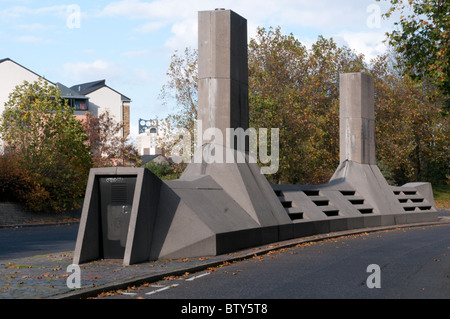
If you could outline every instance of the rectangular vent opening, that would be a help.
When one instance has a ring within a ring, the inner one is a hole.
[[[286,208],[288,208],[292,207],[292,201],[281,201],[282,206]]]
[[[111,186],[111,199],[112,203],[117,203],[121,204],[122,203],[127,203],[127,184],[125,183],[113,183]]]
[[[304,193],[308,196],[318,196],[319,194],[319,190],[303,190]]]
[[[406,203],[408,199],[404,198],[405,199],[399,199],[399,202],[402,203]]]
[[[282,196],[283,195],[281,190],[274,190],[275,194],[278,196]]]
[[[403,191],[404,195],[415,195],[416,193],[416,191]]]
[[[321,200],[317,199],[319,200],[313,200],[314,204],[316,204],[318,206],[328,206],[329,200],[325,199],[319,199]]]
[[[293,213],[289,214],[290,219],[292,220],[296,220],[303,219],[303,212],[299,212],[297,213]]]
[[[399,195],[400,193],[400,191],[394,191],[395,196],[396,195]]]
[[[355,195],[355,191],[351,190],[341,190],[340,193],[341,191],[342,195],[347,196],[353,196]]]
[[[360,213],[363,214],[369,214],[373,213],[373,209],[371,208],[367,208],[363,209],[359,209]]]
[[[407,211],[414,211],[415,209],[415,207],[404,207],[404,210]]]
[[[422,198],[412,198],[411,201],[415,203],[419,203],[424,201],[424,199]]]
[[[329,210],[327,211],[323,211],[327,216],[328,217],[338,216],[339,214],[339,210]]]
[[[348,200],[353,204],[356,205],[360,204],[364,204],[364,199],[350,199],[352,200]]]
[[[431,206],[422,206],[418,208],[421,210],[431,210]]]

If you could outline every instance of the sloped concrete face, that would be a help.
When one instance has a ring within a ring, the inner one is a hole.
[[[267,180],[261,173],[258,165],[247,161],[243,163],[234,162],[230,163],[191,163],[187,168],[179,180],[165,182],[160,200],[160,208],[163,212],[157,219],[154,243],[161,241],[160,249],[153,249],[152,254],[153,258],[177,258],[193,254],[197,256],[213,255],[273,242],[283,239],[292,238],[292,228],[279,226],[290,225],[291,221]],[[228,151],[235,154],[239,151],[229,149],[222,152]],[[215,146],[226,148],[220,144]],[[206,145],[197,151],[202,151]],[[164,242],[159,240],[164,237]]]
[[[208,175],[201,175],[189,180],[165,181],[161,194],[160,211],[155,224],[156,228],[154,235],[154,244],[152,248],[152,258],[175,258],[180,257],[213,255],[217,254],[216,243],[216,234],[258,227],[259,225]]]
[[[221,187],[245,210],[247,214],[253,218],[258,225],[263,226],[270,226],[289,222],[290,221],[264,175],[260,173],[260,167],[255,163],[251,163],[247,154],[241,151],[228,148],[221,145],[214,145],[215,149],[222,149],[219,153],[223,154],[223,157],[211,163],[207,161],[196,161],[196,158],[199,153],[205,153],[202,151],[210,145],[206,144],[199,149],[194,156],[194,162],[188,165],[188,166],[179,180],[187,180],[196,176],[206,175],[210,176]],[[231,156],[226,156],[226,154],[231,154]],[[244,159],[245,161],[239,160]]]

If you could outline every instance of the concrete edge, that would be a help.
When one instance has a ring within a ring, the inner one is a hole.
[[[438,217],[438,221],[382,226],[347,230],[323,234],[314,235],[302,238],[296,238],[284,241],[266,244],[262,246],[246,249],[242,252],[231,253],[225,254],[223,259],[195,266],[191,266],[180,269],[147,276],[135,277],[96,287],[84,288],[64,293],[51,296],[45,299],[81,299],[90,297],[94,297],[103,292],[113,290],[124,289],[130,286],[142,284],[146,282],[155,282],[169,276],[177,276],[185,274],[187,272],[191,273],[200,271],[223,264],[225,262],[232,262],[265,254],[271,251],[275,251],[279,249],[292,247],[296,245],[304,243],[321,241],[327,239],[363,233],[368,233],[399,228],[408,228],[450,224],[450,217]]]

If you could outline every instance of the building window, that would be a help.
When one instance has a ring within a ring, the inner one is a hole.
[[[85,111],[88,110],[88,104],[87,100],[76,99],[74,102],[74,109],[77,110]]]

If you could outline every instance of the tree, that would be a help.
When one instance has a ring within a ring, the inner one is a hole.
[[[93,167],[119,166],[135,166],[140,164],[140,159],[136,147],[129,141],[128,137],[120,136],[123,129],[123,123],[115,121],[108,111],[105,111],[97,117],[93,116],[92,113],[86,113],[86,119],[82,122],[88,138],[88,145],[89,145],[93,160]]]
[[[414,80],[398,68],[400,55],[385,54],[378,57],[371,62],[370,71],[374,78],[375,92],[376,128],[377,158],[391,173],[396,184],[401,184],[411,181],[431,181],[441,183],[445,183],[448,178],[450,157],[448,141],[450,140],[450,117],[441,115],[442,104],[429,98],[434,95],[437,89],[425,79],[421,81]]]
[[[319,37],[309,50],[293,35],[283,35],[279,28],[259,28],[255,37],[250,41],[248,51],[250,128],[279,128],[279,171],[275,174],[266,176],[274,183],[314,184],[327,182],[339,164],[339,74],[346,72],[368,72],[374,77],[376,122],[377,160],[391,181],[400,184],[410,181],[444,181],[448,178],[449,148],[449,120],[438,114],[443,101],[434,98],[438,89],[426,79],[415,81],[402,70],[402,54],[381,56],[367,64],[363,55],[356,53],[344,46],[338,46],[333,40]],[[172,76],[184,77],[195,72],[193,63],[189,65],[190,71],[183,72],[184,63],[178,63]],[[180,86],[174,88],[194,93],[197,88],[194,81],[176,81]],[[193,109],[183,108],[184,117],[189,118],[197,114],[193,104]]]
[[[339,110],[338,101],[339,73],[360,71],[365,69],[363,57],[344,47],[338,47],[333,40],[319,37],[309,50],[292,35],[282,35],[280,28],[270,29],[259,28],[256,37],[249,42],[249,94],[251,127],[279,128],[280,140],[280,165],[277,173],[267,177],[274,182],[315,184],[327,181],[339,163],[339,133],[338,122]]]
[[[387,33],[388,39],[388,43],[395,48],[402,55],[403,69],[408,74],[414,79],[421,80],[425,78],[429,78],[434,86],[438,89],[435,93],[439,97],[444,99],[446,103],[443,109],[444,114],[448,114],[450,110],[450,4],[449,0],[409,0],[408,2],[400,0],[390,0],[391,6],[390,10],[383,15],[388,18],[396,11],[401,11],[400,21],[394,23],[399,29]]]
[[[60,211],[77,206],[77,201],[84,193],[89,170],[92,164],[89,150],[85,144],[87,138],[80,122],[74,117],[72,108],[68,106],[67,101],[61,98],[59,88],[41,79],[33,83],[25,82],[19,86],[9,95],[9,99],[6,103],[0,126],[0,131],[9,151],[16,154],[19,162],[20,168],[26,172],[31,183],[38,185],[48,197],[39,197],[46,202],[29,201],[32,205],[31,209],[37,210],[45,208],[55,211]],[[29,198],[34,194],[28,194]]]
[[[177,130],[181,129],[185,132],[188,132],[191,136],[195,136],[195,130],[197,118],[197,112],[198,98],[197,94],[198,86],[198,68],[197,64],[198,54],[197,50],[186,48],[183,54],[179,54],[177,51],[172,55],[169,68],[166,74],[168,78],[167,83],[163,85],[160,93],[160,97],[163,101],[164,105],[173,104],[170,102],[176,102],[173,108],[175,112],[168,115],[165,119],[161,121],[161,127],[164,127],[166,139],[161,141],[160,146],[166,153],[172,149],[177,140]],[[192,153],[195,149],[194,143],[192,146]]]

